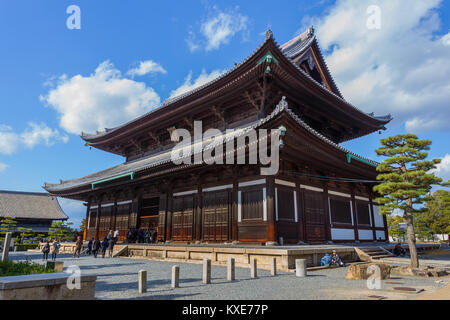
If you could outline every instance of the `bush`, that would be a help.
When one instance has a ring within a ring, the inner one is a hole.
[[[35,274],[52,273],[56,272],[50,268],[46,269],[46,266],[28,261],[22,262],[15,262],[7,260],[8,261],[0,261],[0,277],[9,276],[30,275]]]

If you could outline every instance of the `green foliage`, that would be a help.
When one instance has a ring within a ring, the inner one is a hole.
[[[81,224],[79,228],[80,228],[80,232],[83,233],[85,229],[86,222],[86,218],[83,218],[81,222]]]
[[[412,134],[400,135],[381,140],[383,146],[376,151],[377,155],[387,157],[387,159],[376,168],[380,173],[376,179],[382,182],[373,189],[384,197],[377,199],[378,202],[383,205],[380,209],[382,214],[390,214],[397,209],[411,213],[423,211],[423,208],[419,208],[413,205],[420,205],[425,201],[433,185],[441,184],[443,180],[428,172],[436,167],[434,166],[442,161],[438,159],[427,161],[428,153],[423,151],[430,149],[431,140],[418,140],[417,136]]]
[[[416,212],[414,218],[414,227],[415,233],[419,239],[428,241],[432,241],[433,239],[433,232],[429,225],[428,221],[425,220],[425,212]]]
[[[406,234],[405,230],[400,229],[400,223],[403,223],[403,219],[401,216],[395,215],[391,215],[387,217],[387,221],[389,233],[392,237],[399,239],[405,239]]]
[[[430,228],[433,234],[450,234],[450,192],[446,190],[439,190],[434,192],[430,198],[426,202],[425,206],[427,210],[423,215],[426,222]]]
[[[0,261],[0,277],[7,276],[12,276],[27,275],[36,274],[51,273],[55,272],[54,269],[49,269],[51,268],[46,269],[44,265],[39,264],[28,261],[20,262],[16,262],[8,260],[4,261]]]
[[[16,219],[13,217],[5,217],[1,220],[0,221],[0,233],[3,237],[4,236],[9,232],[15,232],[17,223]]]
[[[17,228],[17,230],[19,233],[18,241],[17,242],[21,244],[34,244],[38,242],[34,236],[34,233],[32,229],[30,228],[26,228],[21,227]]]
[[[74,230],[69,227],[74,223],[68,222],[70,223],[68,223],[60,221],[54,221],[49,229],[48,238],[51,239],[56,239],[60,241],[61,242],[68,241],[72,241],[74,237]]]

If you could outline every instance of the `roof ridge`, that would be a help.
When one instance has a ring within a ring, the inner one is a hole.
[[[48,196],[52,197],[49,193],[41,192],[27,192],[23,191],[5,190],[0,190],[0,194],[9,194],[26,195],[44,196]]]

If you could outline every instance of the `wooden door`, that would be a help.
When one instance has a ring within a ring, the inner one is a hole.
[[[185,197],[178,197],[173,199],[172,229],[172,239],[175,241],[191,241],[193,238],[193,227],[194,205],[194,196],[187,196]]]
[[[304,191],[305,221],[305,238],[307,242],[326,242],[326,211],[324,207],[324,202],[323,193],[308,191]]]
[[[223,242],[229,240],[229,236],[230,216],[231,212],[230,207],[230,203],[231,195],[229,191],[223,191],[219,192],[211,192],[203,194],[203,240],[208,241]]]

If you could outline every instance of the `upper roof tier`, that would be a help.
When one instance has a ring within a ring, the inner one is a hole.
[[[126,155],[123,149],[111,147],[120,139],[126,139],[131,140],[134,134],[142,130],[150,131],[161,123],[168,124],[180,114],[191,112],[207,104],[214,105],[214,101],[230,92],[246,85],[248,81],[262,76],[269,71],[273,73],[291,92],[283,92],[288,98],[296,94],[300,96],[307,92],[309,96],[317,98],[317,105],[309,110],[320,113],[319,119],[327,119],[327,126],[332,126],[335,122],[340,124],[335,127],[342,128],[344,133],[333,139],[325,131],[321,133],[338,143],[356,138],[380,130],[385,129],[385,125],[392,120],[392,116],[376,116],[363,112],[345,100],[335,83],[329,71],[319,47],[313,27],[280,46],[275,41],[272,33],[269,29],[265,39],[257,49],[243,61],[227,72],[202,86],[176,97],[168,99],[159,107],[135,119],[117,127],[92,134],[82,133],[81,137],[91,146],[117,154]],[[263,68],[259,65],[264,63]]]

